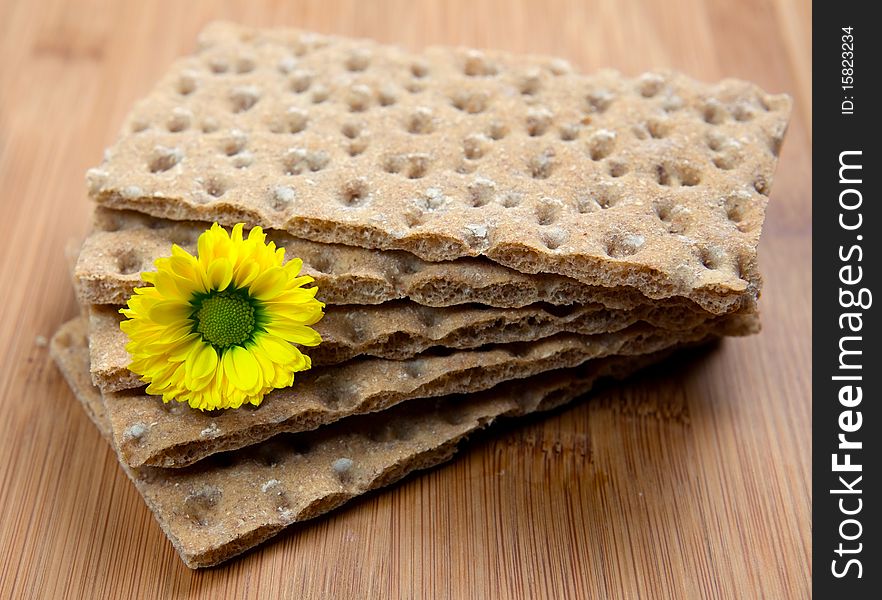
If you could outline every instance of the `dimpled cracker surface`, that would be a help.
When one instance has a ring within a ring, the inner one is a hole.
[[[517,416],[557,407],[588,391],[599,377],[622,377],[665,357],[667,352],[630,357],[612,357],[589,362],[576,369],[554,372],[465,397],[455,396],[424,402],[408,402],[378,414],[355,417],[313,432],[278,436],[260,444],[212,457],[186,469],[134,468],[121,464],[185,564],[192,569],[220,564],[272,537],[292,523],[314,518],[368,491],[394,483],[411,472],[444,462],[456,452],[458,442],[470,433],[487,426],[500,416]],[[85,320],[77,319],[62,326],[51,342],[52,355],[78,399],[104,436],[112,440],[110,421],[105,417],[101,394],[90,384]]]
[[[757,331],[756,315],[714,318],[689,331],[668,331],[640,323],[620,332],[590,336],[563,334],[530,343],[500,345],[481,349],[426,354],[400,361],[372,358],[357,359],[343,364],[298,374],[292,387],[274,390],[267,395],[260,406],[213,412],[202,412],[178,402],[163,403],[160,398],[144,394],[143,390],[104,393],[105,404],[114,432],[114,441],[122,460],[133,466],[181,467],[218,452],[240,448],[266,439],[278,433],[310,430],[352,415],[383,410],[406,400],[480,391],[512,379],[520,379],[552,370],[577,366],[588,360],[614,355],[639,355],[662,350],[678,344],[695,342],[712,335],[745,335]]]
[[[558,307],[547,305],[537,305],[515,309],[502,309],[468,306],[449,308],[426,307],[405,302],[395,302],[377,306],[355,306],[329,307],[326,316],[314,327],[323,335],[321,346],[301,349],[312,358],[313,366],[335,365],[361,355],[400,360],[410,358],[431,348],[471,349],[485,345],[533,341],[564,332],[585,335],[616,332],[640,321],[669,330],[689,330],[710,318],[708,314],[678,307],[643,305],[630,311],[607,309],[599,305]],[[128,339],[119,327],[122,317],[115,306],[93,305],[88,308],[91,367],[94,384],[106,393],[143,386],[139,376],[127,369],[130,359],[125,348]]]
[[[631,285],[653,299],[681,294],[709,306],[729,296],[758,293],[756,249],[775,165],[792,105],[788,96],[767,94],[750,83],[733,80],[708,85],[671,72],[650,73],[631,79],[611,71],[582,76],[561,60],[463,49],[433,48],[417,54],[371,42],[286,30],[261,30],[217,22],[202,32],[196,54],[179,60],[146,98],[134,107],[117,142],[87,177],[91,197],[104,206],[133,209],[168,218],[257,223],[312,240],[383,249],[404,249],[432,262],[479,255],[527,273],[554,272],[597,286]]]
[[[348,246],[311,242],[269,229],[267,238],[286,250],[286,259],[298,257],[304,261],[303,272],[315,278],[320,299],[330,304],[376,304],[404,298],[423,305],[444,306],[472,303],[511,308],[541,302],[559,305],[601,303],[611,308],[628,309],[647,302],[647,298],[634,288],[590,286],[570,278],[549,274],[527,275],[484,259],[469,258],[437,263],[428,262],[404,251],[378,251]],[[84,241],[74,273],[79,298],[85,304],[124,304],[136,286],[142,285],[139,272],[153,270],[155,258],[169,255],[173,243],[195,254],[198,235],[210,226],[206,223],[166,220],[131,211],[117,211],[97,207],[93,221],[93,233]],[[755,297],[745,294],[714,303],[710,308],[717,314],[752,309]],[[685,306],[700,307],[689,299],[677,298]]]

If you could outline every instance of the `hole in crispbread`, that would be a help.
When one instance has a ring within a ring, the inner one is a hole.
[[[178,93],[183,96],[189,95],[196,91],[198,83],[195,74],[189,72],[185,72],[180,75],[178,79],[176,89]]]
[[[406,118],[405,126],[407,131],[412,134],[430,134],[434,129],[434,120],[432,111],[428,108],[424,107],[419,107]]]
[[[330,91],[328,87],[327,87],[322,84],[317,84],[314,89],[312,95],[311,99],[314,104],[320,104],[326,101],[330,95]]]
[[[697,250],[697,255],[702,266],[710,270],[717,270],[725,263],[725,255],[719,248],[699,247]]]
[[[755,190],[759,193],[765,196],[768,196],[770,191],[770,182],[764,175],[760,174],[755,179],[753,183]]]
[[[425,213],[417,206],[412,205],[407,207],[403,210],[402,215],[406,225],[410,228],[418,227],[424,223],[426,219]]]
[[[483,112],[487,107],[489,101],[489,97],[487,93],[482,91],[463,91],[455,92],[451,99],[452,105],[459,110],[471,114],[477,114]]]
[[[176,148],[171,148],[160,146],[154,148],[150,161],[148,164],[149,172],[154,173],[165,172],[172,168],[179,163],[182,158],[182,154],[180,150]]]
[[[172,227],[165,233],[166,237],[170,243],[178,245],[182,247],[191,247],[195,245],[199,236],[199,231],[186,227]]]
[[[272,190],[271,199],[271,206],[276,211],[285,211],[292,205],[296,197],[296,192],[291,186],[277,186]]]
[[[221,150],[228,156],[234,156],[244,150],[248,141],[248,137],[243,131],[236,129],[229,131],[229,135],[224,138],[221,143]]]
[[[522,203],[524,197],[523,193],[516,191],[507,191],[499,196],[499,201],[502,206],[506,208],[512,208],[516,207]]]
[[[283,56],[279,61],[277,65],[277,69],[281,74],[286,75],[292,72],[297,66],[298,62],[296,57],[289,55],[287,56]]]
[[[202,121],[201,128],[202,133],[211,133],[215,131],[219,128],[219,124],[217,120],[212,117],[207,117]]]
[[[235,67],[236,73],[240,74],[244,74],[252,72],[255,69],[256,65],[254,58],[248,56],[244,56],[237,59]]]
[[[582,126],[578,123],[572,123],[560,127],[559,132],[560,139],[563,141],[573,141],[577,139]]]
[[[672,128],[671,122],[666,119],[651,119],[646,122],[646,127],[652,138],[659,139],[667,137],[670,133]]]
[[[585,95],[589,113],[603,113],[608,109],[614,99],[614,95],[610,91],[603,89],[598,90],[594,90]]]
[[[362,134],[364,127],[363,123],[350,121],[345,123],[341,127],[341,133],[346,137],[350,139],[354,139],[358,137]]]
[[[699,169],[689,163],[683,162],[678,163],[669,163],[657,165],[655,171],[657,182],[661,185],[674,187],[679,186],[694,186],[699,184],[701,180],[701,173]]]
[[[412,359],[405,362],[403,366],[403,370],[407,377],[414,379],[418,379],[424,376],[426,371],[426,364],[424,360],[420,359]]]
[[[226,58],[220,57],[212,57],[208,63],[209,69],[212,73],[217,74],[222,74],[227,72],[230,67],[229,62]]]
[[[491,180],[479,177],[468,185],[470,203],[474,207],[480,207],[489,203],[493,198],[495,194],[496,184]]]
[[[416,94],[421,92],[425,90],[425,85],[417,81],[412,81],[405,84],[405,90],[412,94]]]
[[[281,121],[280,131],[275,131],[278,133],[283,133],[296,134],[301,132],[306,129],[309,119],[308,115],[305,111],[291,106],[286,112]]]
[[[308,262],[309,266],[317,272],[325,274],[333,274],[334,266],[334,261],[328,253],[322,252],[311,257]]]
[[[526,121],[526,129],[529,136],[536,137],[544,135],[552,123],[552,114],[549,110],[542,108],[528,110]]]
[[[602,160],[611,154],[615,148],[616,136],[615,132],[608,130],[600,130],[591,135],[587,142],[590,158],[595,161]]]
[[[381,106],[386,107],[394,105],[397,101],[397,94],[395,89],[391,86],[387,85],[380,89],[377,95],[378,101]]]
[[[733,107],[732,112],[733,116],[736,121],[743,122],[749,121],[753,119],[755,115],[755,111],[753,107],[743,102],[739,102]]]
[[[183,507],[186,517],[199,526],[206,526],[215,507],[221,499],[222,493],[219,487],[212,485],[205,485],[198,488],[192,489],[183,500]]]
[[[532,70],[518,80],[518,88],[521,94],[531,96],[537,94],[541,87],[541,73],[537,70]]]
[[[500,120],[494,120],[490,122],[487,131],[487,136],[494,141],[502,140],[508,133],[508,125],[504,122]]]
[[[749,194],[745,193],[734,193],[726,198],[724,206],[727,217],[731,222],[739,223],[745,220],[751,208],[751,199]]]
[[[291,73],[289,79],[289,89],[293,92],[298,94],[306,92],[310,87],[313,80],[313,76],[311,72],[302,70],[298,70]]]
[[[545,247],[551,250],[556,250],[566,242],[568,235],[564,229],[556,227],[554,227],[544,231],[540,234],[540,238]]]
[[[593,199],[601,209],[608,209],[618,204],[622,200],[621,191],[608,188],[604,188],[595,193]]]
[[[727,153],[714,157],[713,162],[714,166],[722,170],[730,170],[736,167],[740,161],[739,160],[737,155],[733,153]]]
[[[248,111],[257,103],[260,98],[260,92],[255,86],[241,86],[233,89],[230,93],[229,99],[231,106],[231,110],[235,113],[240,113]]]
[[[365,112],[370,106],[372,94],[370,88],[365,85],[357,84],[359,85],[354,85],[348,90],[347,95],[346,102],[351,112]]]
[[[645,238],[637,234],[628,234],[616,233],[607,237],[605,248],[606,254],[613,258],[622,258],[633,255],[641,249],[645,242]]]
[[[413,62],[410,67],[410,71],[412,76],[418,78],[423,78],[427,76],[429,72],[429,68],[427,64],[423,62]]]
[[[495,76],[498,72],[498,68],[481,53],[477,51],[470,51],[466,53],[463,69],[465,75],[473,77],[484,76]]]
[[[768,144],[770,152],[774,157],[779,157],[783,142],[783,130],[780,135],[774,135],[770,136]]]
[[[706,143],[709,149],[717,153],[732,142],[728,137],[716,130],[710,130],[706,136]]]
[[[140,133],[146,130],[151,126],[148,120],[144,118],[134,118],[131,123],[131,129],[132,133]]]
[[[142,259],[138,253],[134,248],[126,248],[119,251],[116,257],[117,269],[120,274],[126,275],[140,272],[142,263]]]
[[[705,122],[715,125],[719,124],[725,121],[727,114],[725,107],[720,103],[714,99],[710,99],[705,104],[703,111],[703,118]]]
[[[531,177],[538,179],[546,179],[550,177],[554,169],[556,162],[554,159],[555,153],[554,148],[549,148],[541,153],[531,158],[528,162],[527,166]]]
[[[484,155],[486,150],[489,146],[489,141],[485,136],[478,134],[471,134],[463,140],[463,146],[464,154],[467,159],[474,160],[481,159]]]
[[[226,192],[228,188],[227,184],[220,178],[213,176],[205,179],[203,187],[206,193],[215,198],[223,196]]]
[[[386,173],[400,174],[410,179],[416,179],[424,177],[428,172],[430,164],[430,158],[428,154],[420,153],[410,153],[408,154],[398,154],[387,156],[383,162],[383,168]]]
[[[361,72],[366,70],[370,64],[371,56],[370,52],[364,49],[356,49],[351,51],[345,62],[345,66],[348,71],[355,72]]]
[[[344,206],[351,207],[359,207],[366,203],[370,197],[368,182],[362,178],[358,178],[348,181],[343,187],[340,194],[340,199]]]
[[[329,155],[322,150],[314,151],[302,148],[294,148],[288,150],[283,159],[283,172],[288,175],[298,175],[307,171],[317,172],[323,169],[329,163],[330,159]]]
[[[620,160],[610,160],[608,163],[608,171],[611,177],[616,178],[620,177],[624,175],[628,172],[628,165],[624,161]]]
[[[664,83],[664,78],[658,74],[650,73],[645,73],[638,80],[638,88],[641,95],[646,98],[651,98],[657,95],[662,90]]]
[[[368,146],[368,142],[366,138],[361,138],[351,142],[348,146],[347,149],[349,156],[353,157],[357,156],[361,154],[366,150]]]
[[[576,197],[574,201],[575,210],[580,214],[586,214],[594,212],[601,208],[598,202],[592,194],[583,194]]]
[[[667,223],[671,221],[674,204],[672,200],[664,200],[653,202],[653,209],[658,218],[663,222]]]
[[[177,107],[172,110],[172,112],[166,124],[169,132],[175,133],[183,131],[190,127],[192,119],[192,113],[186,109],[181,107]]]
[[[557,220],[562,209],[562,204],[558,201],[552,198],[543,198],[537,205],[535,211],[535,217],[538,224],[543,226],[552,224]]]
[[[244,169],[250,167],[254,159],[254,155],[249,151],[245,151],[238,154],[231,159],[231,163],[234,168],[239,169]]]

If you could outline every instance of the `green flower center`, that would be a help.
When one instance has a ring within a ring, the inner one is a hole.
[[[204,340],[219,349],[223,349],[235,345],[241,345],[251,337],[256,327],[255,311],[249,297],[243,292],[232,290],[211,292],[199,301],[196,311],[193,316],[195,323],[195,330],[203,336]]]

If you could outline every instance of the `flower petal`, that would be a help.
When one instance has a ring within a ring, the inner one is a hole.
[[[274,321],[267,324],[265,328],[268,333],[272,334],[291,342],[307,346],[317,346],[323,341],[318,332],[311,328],[306,326],[294,324],[282,321]]]
[[[223,360],[225,372],[229,378],[232,385],[241,390],[251,390],[256,384],[260,376],[260,367],[258,363],[248,350],[240,346],[234,346],[224,352]]]
[[[208,269],[208,278],[211,289],[216,290],[223,290],[227,288],[232,280],[233,272],[233,266],[231,261],[225,257],[220,257],[213,260]]]
[[[287,275],[283,269],[278,267],[272,267],[259,275],[249,287],[249,294],[254,298],[261,300],[269,299],[278,295],[284,290],[288,279]]]
[[[217,367],[218,358],[216,350],[210,344],[202,344],[202,346],[191,355],[186,362],[188,379],[200,380],[213,373]]]
[[[183,321],[189,319],[190,312],[192,311],[192,306],[188,303],[175,300],[168,300],[156,304],[149,309],[149,318],[159,324],[164,325],[178,325]]]

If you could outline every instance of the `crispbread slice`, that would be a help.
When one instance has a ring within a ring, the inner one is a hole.
[[[671,72],[650,73],[631,80],[613,71],[581,76],[561,60],[436,47],[417,54],[370,42],[282,29],[263,30],[218,23],[202,32],[197,53],[179,60],[146,98],[134,106],[119,139],[88,177],[90,195],[101,205],[140,211],[169,218],[248,223],[283,230],[306,239],[380,249],[403,249],[432,262],[481,255],[526,273],[554,272],[593,285],[635,287],[651,299],[677,295],[691,298],[709,310],[742,294],[756,295],[760,281],[756,265],[756,248],[778,153],[789,117],[791,100],[734,79],[708,85]]]
[[[133,390],[104,394],[105,405],[114,431],[115,444],[123,460],[133,466],[181,467],[218,452],[236,449],[259,442],[279,433],[309,430],[351,415],[383,410],[406,400],[480,391],[510,379],[520,379],[546,371],[577,366],[587,360],[614,355],[633,355],[654,352],[679,344],[698,341],[710,335],[741,335],[756,332],[758,324],[756,315],[715,318],[690,331],[671,331],[638,324],[620,332],[588,336],[563,334],[535,342],[494,346],[485,349],[426,354],[400,361],[371,358],[357,359],[344,364],[299,374],[292,387],[270,391],[259,407],[204,413],[177,402],[164,403],[158,398]]]
[[[466,397],[448,397],[429,402],[409,402],[378,414],[354,417],[314,432],[276,437],[260,444],[214,457],[186,469],[133,468],[121,463],[187,567],[198,568],[219,564],[267,540],[292,523],[316,517],[365,492],[393,483],[411,472],[436,465],[452,457],[459,441],[470,433],[491,424],[497,417],[522,415],[559,406],[588,391],[600,376],[622,377],[667,355],[663,352],[632,357],[615,357],[592,361],[577,369],[554,372]],[[51,353],[84,409],[108,441],[113,439],[99,391],[90,384],[85,320],[76,319],[63,325],[52,339]]]
[[[346,304],[371,305],[406,298],[418,304],[439,307],[472,303],[511,308],[542,302],[559,305],[599,303],[611,308],[629,309],[651,301],[634,288],[590,286],[570,278],[547,274],[527,275],[484,259],[469,258],[439,263],[428,262],[403,251],[378,252],[362,248],[306,241],[278,231],[267,230],[268,239],[286,249],[286,259],[301,258],[304,262],[303,273],[315,278],[321,300],[334,305]],[[163,219],[131,211],[119,211],[97,207],[93,219],[93,233],[84,241],[74,273],[79,298],[86,304],[125,304],[135,287],[142,284],[140,272],[153,270],[156,258],[169,255],[173,243],[195,254],[197,237],[210,226],[206,223]],[[750,295],[741,295],[714,306],[718,313],[750,309],[756,299]],[[702,310],[689,299],[677,298],[664,301]]]
[[[678,306],[654,306],[645,304],[628,311],[608,309],[600,305],[560,307],[537,305],[515,309],[501,309],[471,306],[440,308],[427,307],[405,302],[397,302],[376,306],[330,306],[326,315],[315,327],[322,334],[323,342],[318,347],[302,349],[311,357],[314,366],[334,365],[361,355],[399,360],[411,358],[431,348],[471,349],[486,345],[536,341],[562,332],[586,335],[615,332],[641,321],[667,330],[689,330],[706,321],[710,315]],[[127,368],[130,360],[125,348],[128,339],[119,327],[122,317],[115,306],[92,305],[88,308],[92,382],[104,392],[118,391],[143,386],[141,379]]]

